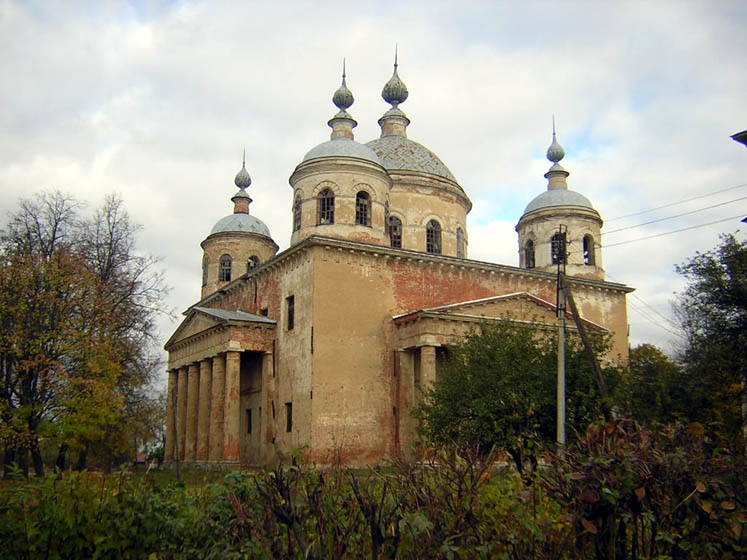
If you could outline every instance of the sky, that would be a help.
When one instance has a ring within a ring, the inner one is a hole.
[[[378,119],[388,107],[379,94],[391,75],[395,44],[399,53],[399,74],[411,94],[401,107],[412,121],[407,135],[437,153],[474,202],[468,221],[469,258],[518,266],[516,224],[528,202],[546,189],[545,174],[554,114],[570,188],[587,196],[604,219],[602,251],[607,278],[636,288],[629,298],[630,344],[653,343],[674,354],[682,344],[671,305],[685,285],[674,266],[718,245],[721,232],[745,237],[747,209],[747,149],[729,137],[747,128],[747,3],[743,1],[501,1],[249,2],[206,1],[74,2],[0,0],[0,228],[21,199],[55,188],[87,202],[91,211],[111,192],[121,195],[132,218],[140,224],[138,249],[158,257],[171,291],[165,306],[175,312],[158,323],[163,343],[177,326],[183,311],[200,298],[201,243],[217,220],[232,212],[233,181],[244,151],[250,176],[251,213],[265,222],[282,251],[290,242],[292,190],[287,180],[307,151],[330,138],[327,121],[336,111],[330,99],[340,83],[342,60],[346,58],[348,86],[357,100],[348,111],[357,119],[356,140],[366,142],[379,136]]]

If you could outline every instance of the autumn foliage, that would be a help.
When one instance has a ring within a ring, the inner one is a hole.
[[[91,218],[80,217],[80,205],[59,193],[49,193],[32,200],[22,200],[18,211],[11,215],[0,240],[0,430],[6,474],[15,461],[24,469],[29,453],[37,476],[44,473],[43,451],[56,446],[58,466],[64,467],[68,450],[78,451],[80,466],[85,466],[86,455],[92,446],[103,446],[110,455],[129,443],[126,430],[150,421],[142,409],[150,398],[151,413],[160,408],[149,394],[149,384],[157,361],[153,352],[153,322],[164,290],[159,275],[152,271],[153,260],[134,253],[134,228],[120,200],[110,196]],[[141,431],[155,431],[160,421],[156,419],[151,426],[140,426]]]

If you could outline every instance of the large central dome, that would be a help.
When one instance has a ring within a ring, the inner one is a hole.
[[[386,170],[403,170],[428,173],[447,179],[456,183],[456,179],[448,168],[434,153],[418,143],[403,136],[395,135],[381,137],[366,143],[378,156]]]

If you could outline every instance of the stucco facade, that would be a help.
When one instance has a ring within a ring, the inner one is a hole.
[[[237,224],[240,231],[214,230],[203,243],[207,268],[201,300],[186,311],[184,320],[167,343],[169,362],[166,459],[202,464],[268,464],[288,458],[296,448],[306,447],[313,461],[371,464],[411,452],[417,429],[409,412],[421,396],[421,388],[435,381],[446,349],[483,323],[502,320],[533,321],[551,328],[555,323],[556,275],[537,253],[531,268],[522,260],[520,268],[467,259],[467,216],[472,204],[460,185],[436,155],[406,137],[407,118],[398,106],[408,95],[396,71],[382,94],[392,106],[380,121],[383,140],[358,145],[352,133],[355,123],[347,111],[353,99],[344,82],[333,98],[339,110],[329,123],[333,131],[330,140],[312,149],[291,175],[293,225],[290,248],[280,253],[261,220],[248,218],[248,174],[243,166],[235,181],[240,190],[233,198],[238,221],[225,217],[218,224]],[[628,351],[626,297],[630,287],[604,281],[600,256],[591,264],[577,260],[572,243],[567,266],[580,315],[590,328],[609,332],[613,343],[608,359],[626,361]],[[532,236],[539,248],[559,226],[598,237],[601,219],[593,208],[577,207],[540,208],[525,212],[518,225],[520,245]],[[225,254],[245,269],[231,270],[231,281],[220,281],[220,259]],[[257,267],[246,267],[247,254],[262,255]]]

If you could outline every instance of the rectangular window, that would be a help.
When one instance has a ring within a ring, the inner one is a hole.
[[[295,308],[294,296],[290,296],[286,298],[287,314],[287,330],[294,330],[294,311],[295,313],[294,306]]]
[[[265,307],[261,309],[261,315],[265,317],[268,317],[268,313],[269,311],[268,307]]]
[[[292,406],[292,402],[287,402],[289,403],[285,403],[286,415],[286,432],[291,433],[293,427]]]
[[[247,424],[247,433],[250,434],[252,433],[252,410],[247,408],[246,412]]]

